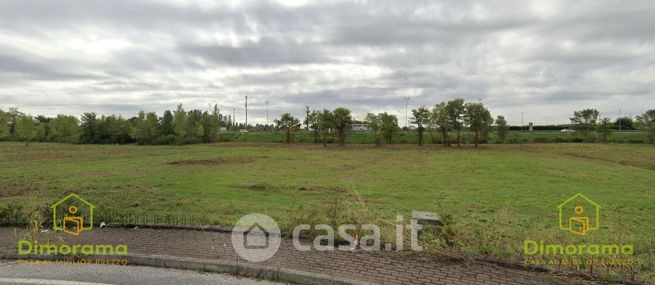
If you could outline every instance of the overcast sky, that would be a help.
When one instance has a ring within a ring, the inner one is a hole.
[[[566,123],[574,110],[588,107],[597,108],[602,116],[637,115],[655,106],[655,1],[388,1],[315,2],[297,1],[174,1],[102,0],[58,1],[2,0],[0,4],[0,110],[15,106],[26,113],[52,115],[60,113],[78,115],[84,112],[133,116],[140,110],[161,112],[182,103],[188,108],[204,108],[215,103],[227,114],[236,106],[237,121],[243,121],[244,95],[249,97],[249,122],[265,122],[265,100],[270,100],[270,119],[285,111],[301,116],[306,105],[313,109],[349,107],[359,119],[367,112],[389,112],[398,115],[402,126],[405,120],[405,96],[410,96],[409,109],[459,97],[472,101],[481,100],[494,115],[505,115],[511,124],[520,124],[522,111],[528,124]]]

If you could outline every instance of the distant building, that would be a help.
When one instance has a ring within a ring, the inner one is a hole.
[[[359,122],[354,122],[351,126],[351,130],[354,132],[367,132],[371,130],[368,124],[367,123]]]

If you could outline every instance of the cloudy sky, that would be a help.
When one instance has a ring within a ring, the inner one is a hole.
[[[655,105],[655,1],[396,1],[243,1],[223,1],[59,0],[55,1],[3,0],[0,4],[0,110],[15,107],[32,114],[54,115],[59,113],[79,115],[83,112],[113,113],[131,116],[140,110],[161,112],[182,103],[188,108],[204,108],[216,102],[225,114],[236,108],[237,120],[242,121],[244,96],[249,96],[249,122],[265,122],[265,101],[270,100],[270,119],[285,111],[301,116],[305,105],[317,109],[347,106],[360,118],[368,111],[396,113],[404,126],[406,96],[410,97],[410,108],[460,97],[472,101],[482,100],[494,115],[505,115],[512,124],[520,124],[523,111],[526,123],[532,120],[535,124],[566,123],[573,110],[589,107],[597,108],[603,116],[636,115]]]

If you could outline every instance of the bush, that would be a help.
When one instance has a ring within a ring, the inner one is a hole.
[[[153,144],[158,145],[171,145],[175,144],[176,140],[176,136],[174,135],[164,135],[166,136],[161,136],[156,138],[153,143]]]
[[[8,223],[25,222],[26,218],[21,205],[10,204],[8,205],[0,205],[0,222],[4,223]]]

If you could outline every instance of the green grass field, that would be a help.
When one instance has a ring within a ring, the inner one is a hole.
[[[317,145],[249,144],[232,143],[180,146],[32,144],[28,147],[18,143],[0,143],[0,207],[1,219],[24,219],[33,209],[56,201],[67,193],[76,192],[96,205],[96,222],[107,221],[122,222],[114,214],[118,213],[154,222],[155,217],[187,217],[191,223],[229,226],[244,214],[258,212],[270,215],[286,230],[301,222],[316,223],[372,222],[382,226],[384,235],[389,239],[397,213],[409,219],[412,210],[434,211],[451,217],[449,238],[454,249],[468,253],[520,260],[524,239],[569,243],[633,243],[638,263],[631,269],[642,278],[653,280],[655,265],[655,147],[646,145],[568,144],[529,144],[468,146],[461,149],[436,146],[395,145],[378,148],[368,145],[331,146],[326,148]],[[576,193],[582,193],[602,205],[601,229],[582,238],[558,229],[557,205]],[[617,274],[630,277],[626,271],[619,270]],[[434,247],[444,245],[435,240]],[[16,205],[23,206],[16,214]]]

